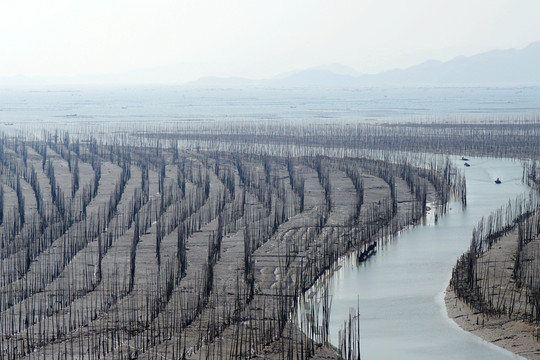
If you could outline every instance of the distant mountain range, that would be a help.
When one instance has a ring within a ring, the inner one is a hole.
[[[403,70],[393,70],[374,75],[364,75],[359,80],[364,83],[383,84],[502,84],[523,84],[540,85],[540,42],[535,42],[523,49],[496,50],[469,57],[461,56],[447,62],[431,60]]]
[[[521,49],[496,50],[468,57],[461,56],[446,62],[432,60],[404,69],[396,69],[376,74],[361,74],[352,68],[339,64],[327,65],[314,68],[286,73],[271,79],[256,80],[240,78],[205,77],[183,85],[190,88],[230,88],[253,87],[341,87],[374,86],[423,86],[474,85],[540,85],[540,41]],[[156,84],[180,84],[180,79],[190,70],[185,66],[171,65],[150,69],[134,70],[129,72],[94,76],[80,76],[65,78],[35,78],[20,76],[8,78],[0,78],[0,86],[17,84],[21,85],[50,84]]]
[[[206,78],[189,83],[188,86],[199,87],[271,86],[282,87],[309,87],[313,86],[330,87],[379,86],[410,86],[475,85],[540,85],[540,41],[531,44],[523,49],[496,50],[469,57],[461,56],[446,62],[431,60],[422,63],[405,69],[396,69],[376,74],[355,74],[354,70],[343,66],[335,65],[294,72],[268,80],[261,80]]]

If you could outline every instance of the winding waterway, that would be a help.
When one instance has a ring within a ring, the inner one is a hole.
[[[341,268],[328,279],[329,292],[332,297],[332,308],[330,318],[330,342],[338,346],[337,334],[348,316],[350,307],[359,307],[361,334],[361,359],[517,359],[521,357],[493,345],[459,328],[447,315],[444,303],[444,292],[450,278],[452,269],[457,259],[469,246],[472,230],[482,217],[528,190],[521,181],[522,169],[520,162],[497,159],[476,159],[470,158],[471,167],[464,169],[467,181],[468,205],[464,210],[459,203],[450,203],[450,211],[435,224],[433,217],[428,216],[426,223],[404,232],[391,241],[366,262],[357,267],[356,261],[342,260]],[[501,177],[502,184],[496,185],[494,179]],[[457,165],[462,166],[462,161],[455,159]]]

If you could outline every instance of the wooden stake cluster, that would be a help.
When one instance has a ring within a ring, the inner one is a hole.
[[[302,143],[293,146],[279,128],[276,136],[253,136],[263,142],[256,146],[240,126],[230,145],[212,138],[214,131],[203,127],[185,142],[182,131],[149,131],[143,127],[116,133],[109,131],[98,137],[80,130],[75,133],[59,130],[0,137],[0,263],[0,322],[2,358],[142,358],[151,359],[172,358],[250,358],[259,354],[278,359],[308,359],[323,351],[317,343],[327,344],[331,302],[326,294],[322,301],[322,311],[311,316],[316,325],[294,323],[299,297],[344,254],[383,242],[402,228],[415,223],[425,214],[428,202],[439,196],[442,206],[453,196],[465,199],[465,185],[458,173],[447,161],[426,160],[421,156],[352,157],[357,145],[347,150],[333,142],[343,140],[345,134],[333,132],[325,135],[331,150],[314,148],[318,141],[307,140],[311,130],[299,127]],[[346,354],[353,354],[360,332],[347,331]],[[523,228],[524,235],[533,231],[531,226]],[[197,138],[199,145],[190,147]]]

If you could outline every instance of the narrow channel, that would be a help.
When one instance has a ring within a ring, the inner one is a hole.
[[[464,210],[459,203],[451,203],[449,211],[435,223],[434,218],[428,214],[425,224],[403,232],[381,249],[367,261],[358,266],[353,258],[341,262],[342,267],[327,279],[332,302],[330,321],[330,342],[338,346],[338,333],[349,313],[349,309],[359,307],[362,359],[520,359],[520,357],[493,345],[459,328],[447,315],[444,303],[444,292],[457,258],[469,247],[472,230],[482,217],[528,190],[521,181],[522,167],[519,161],[479,158],[470,158],[470,167],[464,168],[467,182],[468,206]],[[493,183],[497,176],[501,178],[502,184]],[[455,162],[459,167],[464,163],[456,158]]]

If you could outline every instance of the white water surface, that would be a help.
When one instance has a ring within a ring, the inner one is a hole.
[[[349,309],[359,307],[361,335],[361,353],[362,359],[519,359],[520,357],[485,341],[461,329],[448,317],[444,303],[444,292],[458,257],[469,247],[472,231],[481,218],[519,195],[528,192],[527,188],[521,181],[522,167],[520,162],[508,160],[470,158],[471,167],[464,169],[467,181],[468,205],[464,210],[459,203],[451,203],[449,212],[436,223],[429,215],[425,224],[403,232],[384,246],[370,259],[358,266],[354,259],[342,261],[342,267],[328,278],[329,292],[333,298],[330,319],[330,341],[338,346],[337,334],[349,314]],[[493,182],[499,176],[504,183],[498,185]],[[455,159],[457,166],[463,166],[462,161]]]
[[[37,124],[54,128],[59,127],[83,126],[91,128],[98,124],[110,126],[126,125],[171,126],[180,124],[232,120],[238,121],[305,122],[311,124],[335,122],[339,123],[384,121],[423,120],[490,121],[494,119],[537,119],[540,112],[540,86],[532,87],[419,87],[394,88],[374,87],[343,89],[306,88],[192,89],[176,86],[92,87],[71,86],[58,88],[16,89],[4,88],[0,83],[0,125],[31,126]]]

